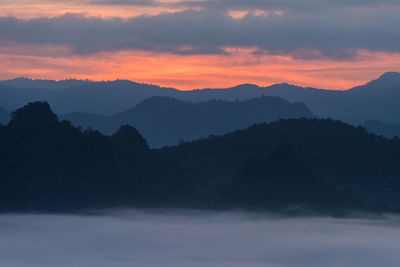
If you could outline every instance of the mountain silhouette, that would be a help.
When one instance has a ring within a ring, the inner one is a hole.
[[[0,105],[11,111],[31,101],[48,101],[58,114],[77,112],[92,113],[100,115],[110,115],[124,111],[152,96],[169,96],[181,100],[197,102],[207,101],[212,99],[233,101],[238,100],[246,100],[264,95],[281,97],[291,102],[300,102],[305,104],[315,116],[337,119],[354,124],[360,124],[369,119],[378,120],[394,124],[400,124],[400,109],[398,102],[400,95],[400,74],[396,72],[387,72],[377,79],[366,84],[343,91],[307,88],[286,84],[278,84],[266,87],[261,87],[254,85],[246,84],[224,89],[208,89],[185,91],[181,91],[171,88],[167,88],[121,80],[106,82],[97,82],[68,80],[59,82],[23,79],[12,80],[0,82]]]
[[[160,147],[164,145],[174,145],[183,140],[188,141],[212,135],[222,134],[239,129],[244,129],[255,123],[268,122],[282,118],[291,118],[312,117],[313,115],[304,104],[298,103],[290,103],[281,98],[275,97],[266,97],[264,96],[244,101],[237,101],[233,102],[218,100],[212,100],[196,103],[188,101],[183,101],[168,97],[152,97],[145,100],[125,112],[109,117],[91,114],[79,113],[68,114],[60,116],[63,119],[71,121],[74,125],[99,130],[106,134],[110,134],[116,131],[120,125],[128,124],[133,126],[139,130],[144,136],[152,147]]]
[[[368,83],[364,86],[356,87],[352,89],[355,90],[362,90],[366,91],[371,90],[379,90],[382,94],[382,92],[391,93],[398,93],[399,90],[400,73],[396,72],[387,72],[380,76],[379,78]]]
[[[105,137],[101,133],[89,130],[84,132],[74,127],[67,121],[60,121],[46,102],[33,102],[15,111],[8,125],[0,128],[0,168],[2,173],[0,183],[0,210],[65,210],[96,206],[105,207],[118,202],[125,198],[133,198],[137,191],[137,180],[141,179],[141,174],[146,173],[147,177],[151,177],[153,169],[143,170],[148,164],[143,164],[143,161],[155,161],[147,156],[150,152],[143,138],[136,131],[124,126],[111,137]],[[139,154],[125,153],[120,140],[124,140],[125,149],[135,149]],[[135,171],[120,168],[128,160]],[[152,168],[157,168],[157,164],[153,163]],[[134,155],[134,160],[128,157]],[[126,175],[131,177],[127,180]],[[125,194],[128,190],[130,195]]]
[[[130,108],[146,98],[153,96],[158,96],[173,95],[180,92],[175,89],[163,88],[156,86],[137,83],[129,81],[121,80],[106,82],[74,81],[76,80],[62,82],[35,80],[24,80],[24,85],[32,84],[26,88],[19,87],[12,81],[0,82],[0,105],[9,110],[13,110],[29,102],[40,101],[47,101],[53,108],[56,113],[84,112],[93,113],[101,115],[109,115],[126,110]],[[45,85],[40,86],[44,81]],[[15,87],[10,86],[15,84]]]
[[[47,102],[33,102],[15,111],[8,125],[0,127],[0,168],[2,176],[0,183],[0,211],[76,211],[81,209],[117,207],[186,208],[249,209],[282,211],[294,205],[322,213],[335,213],[348,210],[377,211],[396,211],[399,205],[400,173],[398,166],[400,159],[400,141],[387,139],[366,132],[364,128],[351,126],[337,121],[305,118],[281,120],[266,124],[257,124],[246,129],[219,136],[212,136],[199,140],[161,149],[150,149],[146,141],[136,129],[128,125],[121,126],[111,137],[94,130],[83,131],[73,126],[67,121],[60,121]]]
[[[383,121],[375,120],[369,120],[365,122],[361,125],[364,127],[370,132],[380,135],[385,136],[383,137],[389,138],[400,137],[400,125],[396,125],[382,122]]]
[[[53,80],[48,80],[38,79],[34,80],[27,78],[20,77],[20,78],[11,79],[9,80],[5,80],[1,81],[2,84],[10,87],[22,89],[27,88],[53,89],[63,89],[70,88],[76,86],[81,86],[92,82],[88,80],[84,80],[70,79],[57,81]]]
[[[369,133],[362,127],[355,127],[341,122],[328,119],[287,119],[265,124],[259,124],[252,126],[245,130],[241,130],[221,136],[216,136],[183,144],[179,146],[161,149],[161,153],[168,157],[173,158],[186,168],[197,170],[194,176],[207,177],[205,183],[228,180],[237,173],[246,161],[253,158],[260,159],[272,153],[277,146],[284,144],[291,144],[296,148],[298,159],[307,167],[313,170],[316,176],[322,178],[328,183],[342,189],[351,190],[356,196],[367,197],[375,201],[383,200],[398,205],[400,204],[398,193],[400,189],[400,171],[397,166],[400,162],[400,140],[391,140]]]
[[[377,79],[361,86],[342,91],[328,90],[324,90],[312,88],[304,88],[286,84],[275,85],[265,88],[265,95],[270,95],[282,97],[290,101],[298,101],[306,104],[315,115],[322,117],[327,117],[337,119],[354,124],[359,124],[369,119],[380,120],[393,123],[400,123],[400,109],[397,103],[400,96],[400,73],[386,73]]]
[[[0,107],[0,124],[7,124],[10,118],[10,115],[4,108]]]
[[[310,205],[323,208],[342,206],[355,207],[363,204],[348,191],[341,191],[329,184],[325,180],[317,178],[312,170],[306,167],[297,159],[296,152],[296,148],[290,144],[279,145],[270,155],[262,159],[252,159],[245,162],[242,169],[238,171],[233,180],[231,189],[232,201],[238,201],[237,205],[251,206],[256,207],[268,207],[273,209],[279,207],[283,208],[292,205],[300,205],[305,206]]]
[[[11,114],[11,119],[7,125],[12,129],[24,129],[47,128],[56,125],[59,121],[57,115],[53,113],[48,103],[46,102],[38,102],[36,103],[29,104],[17,110]]]

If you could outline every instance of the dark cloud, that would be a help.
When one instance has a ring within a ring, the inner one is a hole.
[[[95,4],[120,5],[164,6],[175,7],[201,7],[209,9],[276,9],[299,11],[311,11],[343,8],[364,7],[400,6],[400,2],[397,0],[186,0],[166,2],[167,1],[147,0],[89,0],[89,3]]]
[[[169,267],[237,267],[302,266],[306,267],[327,266],[339,266],[343,267],[358,266],[370,267],[374,266],[397,267],[400,260],[400,249],[398,245],[398,237],[400,233],[399,218],[373,219],[292,218],[278,218],[249,214],[182,212],[184,211],[152,214],[133,211],[124,211],[106,215],[88,216],[58,215],[0,215],[0,266],[17,267],[71,267],[85,267],[90,266],[103,267],[129,267],[133,266],[148,267],[164,266]]]
[[[282,15],[272,14],[268,16],[257,16],[252,13],[240,19],[235,20],[228,16],[226,11],[208,9],[199,11],[191,10],[170,14],[162,14],[155,16],[142,16],[129,19],[105,19],[71,14],[53,18],[40,18],[25,20],[8,17],[0,17],[0,42],[7,43],[28,44],[43,44],[66,45],[71,47],[75,53],[83,54],[124,49],[141,49],[158,52],[169,52],[181,54],[225,53],[221,47],[232,46],[241,46],[258,47],[260,51],[285,54],[290,53],[297,57],[309,58],[324,57],[344,58],[352,56],[359,49],[378,51],[400,52],[400,35],[397,28],[400,23],[400,7],[375,9],[347,9],[318,13],[289,12]],[[231,1],[239,3],[244,1]]]
[[[242,8],[244,9],[248,8],[269,9],[279,9],[295,11],[317,11],[333,9],[337,9],[353,7],[378,7],[390,5],[400,5],[400,3],[396,0],[324,0],[252,0],[245,1],[241,0],[207,0],[203,2],[203,6],[211,8]],[[201,5],[201,0],[197,3],[190,3],[193,5]]]
[[[155,0],[88,0],[87,2],[88,4],[99,5],[123,5],[142,6],[169,6],[176,5],[176,3],[167,3],[159,2]]]

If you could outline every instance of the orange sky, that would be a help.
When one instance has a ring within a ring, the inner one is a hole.
[[[230,48],[227,55],[176,55],[165,53],[156,53],[134,50],[111,52],[105,52],[84,56],[72,55],[67,47],[28,45],[20,46],[12,45],[4,46],[0,48],[0,79],[7,79],[21,76],[44,79],[58,79],[72,78],[98,80],[126,79],[141,82],[173,87],[180,89],[209,88],[219,88],[232,86],[243,83],[251,83],[263,86],[283,82],[305,86],[332,89],[347,89],[366,82],[377,77],[387,71],[400,70],[400,54],[395,54],[360,51],[356,59],[342,60],[317,59],[313,60],[307,60],[295,59],[289,56],[265,55],[251,55],[251,49]]]
[[[358,51],[356,58],[342,59],[338,60],[326,58],[306,59],[300,59],[294,58],[289,55],[276,55],[270,54],[254,55],[251,48],[235,47],[226,48],[227,54],[213,55],[181,55],[134,50],[128,50],[108,52],[102,52],[86,55],[74,54],[67,46],[41,45],[26,44],[22,45],[0,43],[0,79],[9,79],[22,76],[26,77],[44,79],[58,79],[72,78],[98,80],[126,79],[141,82],[173,87],[184,90],[198,88],[222,88],[244,83],[251,83],[263,86],[283,82],[305,86],[332,89],[347,89],[374,79],[386,71],[400,71],[400,53],[374,52],[363,50]],[[88,16],[115,17],[127,18],[141,15],[152,16],[165,12],[178,12],[186,9],[183,7],[154,6],[102,5],[91,5],[88,0],[53,1],[39,0],[0,0],[0,17],[11,16],[23,19],[58,16],[67,13],[80,13]],[[243,16],[242,11],[230,11],[232,16],[239,19]],[[261,16],[269,13],[254,11],[254,15]],[[165,0],[159,2],[169,2]]]

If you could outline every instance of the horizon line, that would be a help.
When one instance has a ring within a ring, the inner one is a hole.
[[[301,88],[308,89],[312,89],[330,91],[347,91],[358,87],[363,86],[382,77],[386,74],[393,73],[400,74],[400,72],[394,71],[387,71],[380,75],[376,78],[368,80],[361,84],[353,86],[353,87],[345,89],[315,88],[317,87],[303,86],[293,83],[284,82],[278,83],[274,83],[269,85],[263,86],[258,84],[245,82],[231,86],[225,87],[217,87],[213,88],[209,87],[198,88],[188,89],[180,89],[176,87],[163,86],[152,83],[144,82],[138,82],[133,80],[117,78],[113,80],[100,80],[86,79],[72,78],[52,79],[48,79],[34,78],[21,76],[13,78],[0,80],[0,83],[8,82],[20,79],[35,81],[61,82],[68,81],[78,81],[92,83],[101,83],[101,82],[105,83],[110,82],[125,81],[137,84],[159,87],[159,88],[172,89],[180,91],[185,91],[208,90],[226,90],[245,85],[249,85],[256,86],[260,88],[266,88],[271,87],[277,85],[288,85]]]

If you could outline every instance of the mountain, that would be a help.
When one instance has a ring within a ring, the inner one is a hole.
[[[152,97],[145,100],[140,103],[133,108],[121,113],[108,117],[82,113],[73,113],[60,116],[60,118],[71,121],[74,125],[99,130],[106,134],[110,134],[116,131],[121,125],[128,124],[133,126],[139,130],[148,141],[151,147],[160,147],[166,145],[174,145],[183,140],[193,140],[211,135],[217,135],[240,129],[244,129],[255,123],[268,122],[283,118],[291,118],[312,117],[313,115],[304,104],[298,103],[290,103],[280,97],[265,97],[265,96],[244,101],[237,101],[233,102],[218,100],[212,100],[196,103],[188,101],[183,101],[168,97]]]
[[[38,101],[46,101],[54,107],[54,111],[58,114],[76,112],[84,112],[95,113],[101,115],[109,115],[126,110],[148,97],[155,96],[173,95],[180,91],[169,88],[163,88],[156,86],[136,83],[128,81],[120,80],[105,82],[75,81],[76,80],[62,82],[46,81],[45,85],[40,87],[43,81],[31,80],[24,80],[24,85],[31,85],[26,88],[10,86],[17,84],[14,82],[0,82],[0,105],[9,110],[13,110],[29,102]]]
[[[383,201],[398,206],[400,202],[399,192],[400,188],[400,141],[395,139],[389,140],[379,136],[369,133],[362,127],[355,127],[341,122],[328,119],[288,119],[265,124],[259,124],[252,126],[245,130],[241,130],[221,136],[216,136],[205,139],[185,143],[179,146],[163,148],[160,153],[166,157],[176,160],[184,169],[193,170],[192,177],[202,177],[204,184],[212,184],[218,181],[222,183],[231,179],[242,167],[245,162],[252,159],[259,159],[271,154],[277,146],[289,144],[295,147],[297,153],[297,157],[305,167],[311,169],[316,176],[324,179],[327,183],[344,190],[349,190],[357,196],[379,202]]]
[[[0,108],[0,124],[7,124],[9,120],[10,116],[10,115],[6,110],[1,107]]]
[[[356,206],[361,207],[363,203],[348,191],[341,191],[316,176],[311,169],[305,167],[297,157],[294,145],[280,145],[269,155],[264,158],[247,160],[232,180],[232,185],[228,194],[232,197],[228,200],[234,202],[239,206],[242,205],[245,207],[267,207],[271,209],[282,208],[292,205],[299,205],[305,206],[310,205],[321,208],[348,207],[350,208]]]
[[[185,208],[242,209],[283,212],[292,207],[299,207],[322,213],[336,214],[348,210],[358,210],[374,212],[385,211],[397,211],[399,182],[398,162],[400,158],[400,142],[368,134],[363,128],[356,128],[336,121],[311,119],[298,119],[282,120],[267,124],[258,124],[247,129],[222,136],[216,136],[163,149],[149,149],[146,141],[134,127],[123,126],[111,136],[105,136],[96,131],[88,130],[83,132],[66,121],[60,121],[47,102],[34,102],[15,111],[8,125],[0,127],[0,168],[1,172],[0,187],[0,211],[76,211],[89,208],[104,208],[120,206],[162,208]],[[326,170],[333,170],[332,175],[326,175]]]
[[[361,125],[366,128],[369,132],[376,133],[374,134],[385,136],[383,137],[389,138],[400,137],[400,125],[397,125],[385,123],[381,121],[375,120],[368,120]]]
[[[107,137],[95,131],[82,131],[73,127],[68,121],[60,121],[46,102],[35,102],[27,105],[15,111],[8,125],[0,127],[0,168],[1,172],[0,189],[0,210],[74,210],[85,207],[103,207],[132,202],[135,197],[150,184],[146,183],[144,177],[154,177],[150,182],[155,183],[160,175],[157,171],[161,171],[146,142],[134,128],[127,126],[121,127],[112,137]]]
[[[45,80],[41,79],[33,80],[28,78],[20,77],[21,78],[17,78],[8,80],[4,80],[0,82],[2,84],[11,87],[20,89],[29,88],[51,89],[55,89],[56,90],[70,88],[76,86],[81,86],[92,82],[88,80],[84,80],[70,79],[57,81],[53,80]]]
[[[24,83],[8,82],[0,82],[0,105],[9,110],[13,110],[29,101],[44,100],[49,102],[58,114],[76,112],[95,113],[99,115],[109,115],[127,110],[147,98],[154,96],[169,96],[181,100],[201,102],[213,99],[234,101],[238,99],[242,101],[261,96],[275,96],[283,98],[291,102],[300,102],[305,104],[316,116],[337,119],[354,124],[359,124],[369,119],[380,120],[394,124],[400,124],[400,108],[398,104],[400,97],[400,73],[388,72],[367,84],[342,91],[307,88],[286,84],[278,84],[267,87],[261,87],[249,84],[245,84],[230,88],[222,89],[207,89],[184,91],[120,80],[107,82],[71,81],[51,86],[51,81],[43,85],[35,80],[24,80]],[[30,86],[22,89],[21,85]],[[73,83],[82,83],[77,86]]]
[[[400,107],[398,104],[400,97],[400,73],[392,72],[384,74],[379,78],[361,86],[342,91],[332,90],[326,90],[311,88],[305,88],[287,84],[278,84],[263,88],[257,88],[253,86],[244,86],[240,88],[233,88],[228,90],[237,91],[236,95],[241,96],[245,96],[243,91],[246,91],[246,97],[248,94],[255,95],[263,94],[265,95],[281,97],[289,101],[301,102],[308,106],[315,115],[320,117],[337,119],[354,124],[359,124],[369,119],[380,120],[400,124]]]

